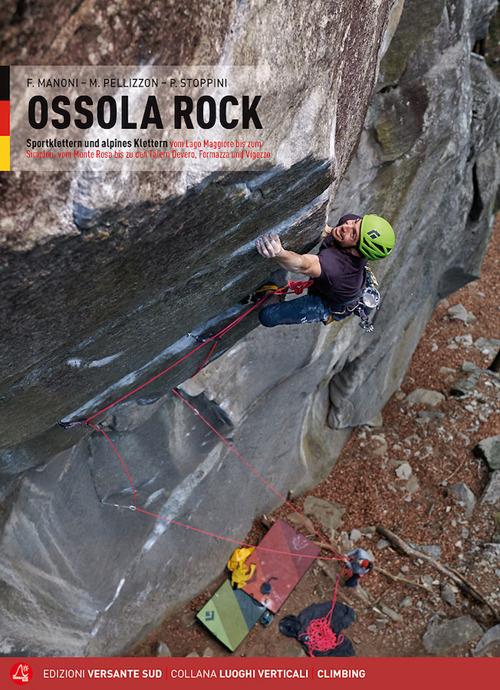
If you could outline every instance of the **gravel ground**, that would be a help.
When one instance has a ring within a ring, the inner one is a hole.
[[[440,547],[440,561],[460,572],[500,610],[499,574],[500,562],[487,557],[488,544],[500,539],[499,513],[479,501],[490,476],[485,462],[474,455],[473,449],[480,440],[500,433],[497,377],[487,371],[499,349],[475,346],[476,339],[500,337],[500,300],[498,295],[500,215],[483,266],[481,278],[439,303],[416,350],[400,390],[395,393],[384,408],[382,427],[357,427],[328,477],[309,494],[345,506],[341,530],[331,543],[342,553],[352,546],[348,537],[354,528],[362,533],[356,544],[372,551],[377,567],[424,586],[419,587],[396,581],[376,570],[355,589],[340,588],[339,599],[355,608],[357,620],[345,634],[352,640],[358,656],[422,656],[430,654],[421,641],[432,618],[450,619],[469,614],[486,630],[495,623],[487,608],[466,597],[430,564],[399,554],[375,532],[375,526],[385,526],[412,544]],[[335,581],[333,563],[316,561],[298,585],[268,629],[257,624],[237,650],[235,656],[297,656],[303,653],[297,641],[279,634],[277,622],[284,615],[296,613],[312,603],[331,598]],[[169,618],[130,653],[143,656],[156,654],[159,641],[166,643],[173,655],[225,656],[230,653],[195,621],[194,615],[225,578],[224,572],[195,599]],[[450,485],[465,482],[478,499],[472,516],[468,518],[450,493]],[[466,361],[484,369],[470,394],[459,397],[451,393],[457,382],[471,374],[462,370]],[[407,404],[406,396],[419,387],[439,392],[445,397],[434,407]],[[448,310],[459,303],[476,317],[471,323],[450,319]],[[470,655],[478,637],[448,650],[446,656]],[[410,479],[400,479],[395,472],[404,461],[412,467]],[[257,522],[246,541],[262,536],[266,529]],[[444,601],[441,588],[446,588],[456,600],[454,605]],[[286,517],[291,511],[285,505],[270,518]],[[293,504],[302,511],[304,495]],[[487,654],[500,655],[492,646]]]

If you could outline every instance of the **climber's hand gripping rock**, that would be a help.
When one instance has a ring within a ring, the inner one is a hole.
[[[277,258],[284,250],[279,237],[277,234],[267,234],[256,239],[256,247],[259,254],[265,258]]]

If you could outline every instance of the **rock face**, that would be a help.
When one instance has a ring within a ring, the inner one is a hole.
[[[383,303],[376,319],[376,331],[368,346],[362,337],[350,348],[348,357],[331,381],[330,394],[332,405],[328,419],[333,427],[357,425],[372,417],[396,389],[427,318],[436,301],[477,276],[487,234],[483,232],[493,202],[498,171],[497,144],[490,148],[486,143],[498,128],[498,90],[482,56],[471,54],[468,36],[483,32],[493,2],[453,2],[406,2],[391,46],[381,63],[379,80],[355,157],[328,210],[331,222],[346,208],[376,208],[393,220],[408,242],[408,253],[398,253],[393,262],[382,262],[375,266],[382,285]],[[460,246],[450,243],[449,227],[464,229]],[[383,397],[377,400],[369,393],[376,389]]]
[[[493,655],[498,656],[500,649],[500,624],[497,624],[485,632],[484,636],[481,639],[476,646],[473,652],[474,656],[481,656],[489,652],[491,654],[493,651]],[[493,648],[497,649],[495,655]]]
[[[425,648],[429,654],[440,656],[444,655],[451,650],[464,644],[477,639],[482,635],[483,631],[479,624],[471,616],[462,616],[457,618],[431,623],[425,633],[422,640]]]
[[[341,178],[355,149],[375,80],[381,42],[392,4],[390,0],[364,0],[327,8],[323,0],[303,1],[288,10],[254,0],[243,7],[229,0],[221,0],[220,9],[197,18],[185,35],[187,19],[169,15],[169,33],[177,21],[185,55],[172,55],[171,47],[152,54],[158,64],[270,63],[278,76],[275,95],[261,115],[269,130],[281,132],[277,139],[279,167],[252,174],[213,175],[195,183],[176,173],[119,176],[67,175],[9,178],[5,195],[7,202],[2,230],[1,322],[11,324],[0,353],[2,410],[0,418],[0,443],[5,452],[31,438],[45,436],[58,418],[87,405],[100,391],[100,399],[109,399],[129,385],[132,377],[159,370],[157,358],[166,363],[172,355],[167,346],[188,349],[180,339],[193,328],[232,307],[266,277],[269,265],[257,260],[252,240],[260,233],[274,228],[296,250],[317,239],[317,230],[324,221],[330,183]],[[67,18],[68,24],[43,58],[49,65],[80,59],[71,51],[73,34],[80,35],[90,15],[94,24],[101,17],[105,36],[108,20],[99,0],[95,0]],[[35,214],[19,212],[23,185],[28,186]],[[97,64],[103,64],[101,41],[93,47],[89,38],[88,51]],[[138,31],[135,5],[129,4],[131,34]],[[124,64],[133,64],[134,50],[130,48],[119,56]],[[193,369],[176,369],[175,383],[184,380]],[[343,50],[347,36],[360,55]],[[24,53],[17,48],[10,63],[17,64]],[[157,2],[148,23],[156,25]],[[34,49],[29,43],[26,49],[28,65]],[[275,27],[280,26],[280,42],[275,41]],[[25,467],[40,460],[25,458]],[[36,19],[26,17],[23,28]],[[137,65],[147,58],[136,55]],[[46,191],[55,185],[53,196]]]
[[[13,63],[62,62],[124,63],[251,64],[266,60],[283,76],[278,101],[268,113],[281,139],[281,166],[269,170],[188,180],[177,174],[98,178],[63,175],[10,177],[0,182],[6,199],[0,232],[0,318],[9,325],[0,349],[0,494],[3,498],[0,573],[1,635],[11,654],[118,654],[160,622],[164,614],[202,589],[221,569],[233,546],[171,523],[175,521],[236,540],[243,539],[255,516],[278,505],[290,489],[297,492],[317,482],[332,466],[353,425],[370,422],[398,386],[435,301],[477,276],[488,237],[498,176],[498,87],[481,57],[470,53],[470,45],[484,35],[494,3],[489,0],[457,2],[366,0],[336,4],[300,1],[280,8],[254,0],[241,7],[229,2],[215,3],[199,18],[173,9],[168,21],[185,37],[177,53],[155,33],[149,11],[123,7],[120,16],[142,40],[115,48],[113,57],[85,31],[90,13],[106,38],[105,8],[96,0],[51,20],[50,6],[22,9],[20,20],[7,25],[5,59]],[[185,384],[201,360],[194,356],[98,419],[119,452],[127,471],[100,432],[62,431],[55,426],[58,419],[90,414],[162,370],[197,344],[187,333],[212,333],[243,310],[238,302],[266,277],[271,267],[252,250],[255,236],[273,228],[289,248],[301,251],[314,245],[326,217],[334,223],[342,211],[357,210],[387,214],[398,231],[398,251],[377,268],[384,299],[372,337],[352,323],[257,329],[255,315],[247,319],[218,348],[222,356]],[[180,384],[184,394],[275,489],[271,491],[168,390]],[[38,44],[29,28],[36,23],[48,28]],[[130,476],[143,512],[134,510]],[[23,195],[29,187],[31,207],[28,214]],[[90,58],[80,53],[82,36]],[[455,229],[455,242],[449,243],[449,226]]]

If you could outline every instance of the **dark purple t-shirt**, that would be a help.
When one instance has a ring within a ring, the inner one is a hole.
[[[364,280],[364,269],[367,262],[365,258],[355,256],[344,250],[336,244],[333,238],[327,237],[320,247],[318,255],[321,267],[321,275],[315,279],[313,284],[309,290],[310,294],[318,294],[329,304],[334,307],[341,306],[356,299],[362,289]]]

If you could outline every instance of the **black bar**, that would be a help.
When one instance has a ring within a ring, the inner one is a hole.
[[[0,101],[10,101],[10,66],[0,66]]]

